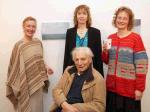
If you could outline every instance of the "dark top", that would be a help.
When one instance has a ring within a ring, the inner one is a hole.
[[[89,27],[88,30],[88,46],[92,51],[94,55],[93,61],[93,65],[95,69],[101,73],[103,77],[103,64],[101,56],[101,51],[102,53],[101,46],[101,37],[100,30],[97,29],[92,27]],[[72,61],[71,51],[74,50],[72,49],[76,47],[76,42],[77,28],[73,27],[75,28],[71,28],[67,30],[66,36],[65,51],[64,56],[64,60],[63,71],[64,71],[66,67],[74,64],[73,59]]]
[[[75,76],[72,84],[67,96],[67,102],[70,104],[79,103],[83,103],[83,99],[81,93],[82,87],[84,83],[85,79],[86,81],[87,75],[85,74],[83,74],[79,76],[80,75],[75,74]]]

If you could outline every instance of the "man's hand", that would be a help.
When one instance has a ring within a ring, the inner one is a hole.
[[[62,112],[79,112],[79,110],[70,104],[66,103],[68,102],[64,102],[61,104],[62,110]]]

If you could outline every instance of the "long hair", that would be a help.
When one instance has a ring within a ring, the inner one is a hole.
[[[90,8],[86,5],[80,5],[77,7],[76,8],[74,12],[74,26],[77,27],[78,26],[77,15],[78,11],[82,9],[84,9],[87,13],[88,17],[87,18],[86,26],[87,28],[91,26],[92,21],[91,17]]]

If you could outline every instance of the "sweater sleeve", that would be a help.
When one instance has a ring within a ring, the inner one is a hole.
[[[109,61],[108,57],[108,55],[109,57],[108,52],[102,52],[102,59],[105,64],[108,64],[108,59]]]
[[[136,90],[142,91],[143,92],[145,88],[146,76],[148,69],[148,57],[141,38],[142,37],[138,36],[137,37],[135,41],[134,54],[134,61],[136,72],[135,70],[136,74]]]

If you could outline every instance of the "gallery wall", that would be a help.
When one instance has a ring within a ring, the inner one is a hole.
[[[48,77],[51,83],[49,89],[49,93],[44,93],[44,112],[48,112],[50,104],[52,103],[51,91],[59,79],[62,74],[63,57],[64,51],[65,39],[42,40],[42,36],[41,31],[42,31],[41,26],[44,23],[69,22],[69,27],[73,27],[73,12],[76,6],[80,4],[86,4],[90,7],[92,16],[92,26],[101,29],[102,39],[104,39],[111,33],[115,32],[116,30],[111,23],[114,11],[121,6],[127,6],[131,8],[135,14],[135,19],[141,19],[141,26],[140,33],[142,37],[144,43],[149,57],[150,57],[150,48],[149,39],[150,33],[149,29],[150,25],[150,15],[148,14],[150,9],[150,0],[79,0],[81,1],[75,0],[0,0],[0,111],[9,112],[14,112],[12,105],[9,101],[5,96],[5,85],[7,74],[7,69],[12,48],[15,42],[23,37],[22,32],[22,20],[27,16],[32,16],[36,18],[38,22],[38,26],[37,31],[35,36],[41,39],[43,43],[44,47],[45,62],[54,70],[54,74]],[[142,112],[148,112],[150,109],[149,103],[150,103],[149,95],[150,93],[150,80],[148,80],[150,77],[150,70],[147,76],[146,89],[142,101]]]

